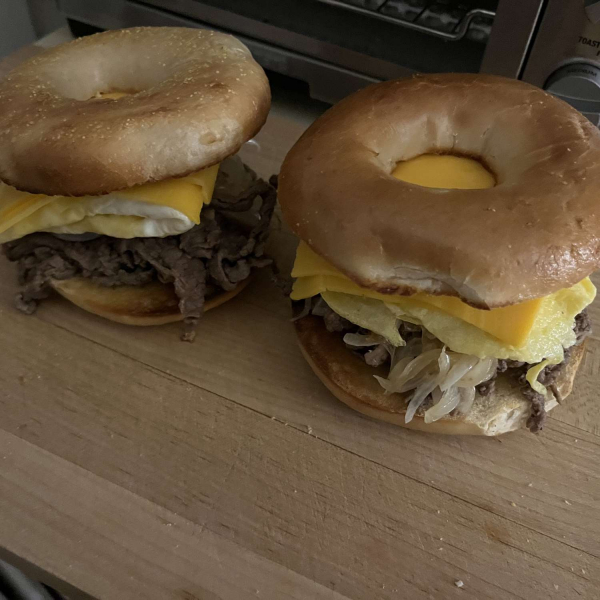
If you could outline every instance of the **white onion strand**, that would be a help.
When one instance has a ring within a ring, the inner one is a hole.
[[[485,381],[486,381],[496,372],[498,361],[492,358],[481,359],[466,375],[462,377],[458,383],[459,387],[467,387],[476,386]]]
[[[424,417],[425,423],[431,423],[436,421],[448,414],[457,407],[461,399],[462,398],[457,387],[451,387],[444,392],[439,402],[426,411]]]
[[[441,383],[440,388],[444,391],[448,389],[454,385],[467,373],[474,367],[478,360],[476,357],[465,355],[454,355],[459,357],[451,368],[445,380]]]
[[[475,387],[460,387],[459,390],[461,398],[460,402],[456,410],[461,414],[467,414],[471,409],[474,402],[475,397],[476,393]]]
[[[455,410],[460,414],[466,414],[472,408],[476,394],[476,386],[490,379],[496,373],[498,362],[496,358],[483,358],[447,351],[442,342],[423,329],[421,337],[410,340],[403,348],[388,348],[391,358],[391,368],[387,378],[375,376],[380,385],[384,388],[386,394],[413,392],[408,403],[405,419],[407,424],[430,395],[433,404],[424,412],[425,423],[431,423],[440,419]],[[374,345],[375,338],[368,335],[347,334],[344,340],[355,345]]]

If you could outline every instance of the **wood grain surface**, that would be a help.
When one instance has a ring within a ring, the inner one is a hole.
[[[4,259],[0,264],[0,547],[33,568],[36,574],[73,594],[74,587],[94,597],[112,599],[380,599],[587,599],[600,598],[600,412],[597,390],[600,379],[600,337],[592,336],[572,397],[553,413],[541,436],[522,431],[492,439],[430,436],[362,418],[331,397],[306,365],[296,345],[287,303],[263,271],[242,295],[205,316],[195,344],[180,343],[178,325],[140,329],[115,324],[90,315],[55,297],[45,302],[33,317],[13,310],[14,272]],[[244,158],[264,176],[277,171],[283,155],[322,107],[277,94],[274,110],[255,144],[244,148]],[[276,221],[271,248],[283,266],[289,265],[296,241]],[[590,311],[600,331],[600,304]]]

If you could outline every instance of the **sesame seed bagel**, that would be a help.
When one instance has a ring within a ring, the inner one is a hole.
[[[145,183],[183,175],[208,167],[235,153],[265,122],[270,105],[270,92],[267,78],[246,47],[234,37],[214,31],[186,28],[155,27],[109,31],[76,40],[49,50],[20,65],[0,83],[0,179],[21,190],[49,195],[98,195]],[[117,99],[97,98],[98,94],[117,91],[129,94]]]
[[[549,294],[577,283],[600,266],[600,132],[582,115],[562,101],[524,82],[486,75],[448,74],[420,76],[372,85],[352,95],[329,110],[308,129],[285,158],[279,180],[279,197],[284,217],[295,233],[320,255],[361,286],[388,294],[411,294],[417,292],[455,296],[480,309],[502,307]],[[391,174],[398,162],[429,153],[450,153],[477,158],[491,170],[497,182],[493,188],[472,190],[427,188],[396,179]]]

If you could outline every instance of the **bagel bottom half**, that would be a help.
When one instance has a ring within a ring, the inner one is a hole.
[[[110,320],[127,325],[148,326],[160,325],[184,320],[179,308],[179,300],[172,285],[155,282],[140,286],[128,286],[106,287],[84,278],[74,278],[66,280],[54,280],[51,285],[61,295],[82,309]],[[204,307],[205,312],[222,304],[235,296],[246,287],[252,277],[247,277],[232,290],[220,293],[206,300]]]
[[[404,422],[409,395],[395,394],[386,395],[373,375],[387,376],[386,368],[373,368],[346,348],[340,335],[328,332],[322,319],[314,316],[306,316],[294,322],[302,353],[317,376],[336,397],[350,407],[370,417],[412,429],[430,432],[457,435],[480,435],[493,436],[518,429],[524,426],[531,413],[531,403],[522,395],[518,383],[511,378],[502,374],[498,376],[494,392],[485,397],[477,396],[471,410],[465,415],[454,416],[448,415],[437,421],[427,424],[423,417],[424,410],[420,410],[408,424]],[[571,391],[575,375],[584,352],[585,343],[572,349],[570,359],[556,381],[556,386],[563,400]],[[558,405],[558,401],[549,389],[546,404],[547,412]]]

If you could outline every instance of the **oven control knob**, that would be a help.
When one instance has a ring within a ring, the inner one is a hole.
[[[588,18],[592,23],[596,23],[600,22],[600,1],[596,0],[585,0],[585,11]]]
[[[564,66],[555,71],[548,79],[544,87],[548,91],[558,96],[577,107],[576,105],[582,102],[586,104],[589,103],[600,102],[600,67],[584,62],[576,62]]]

